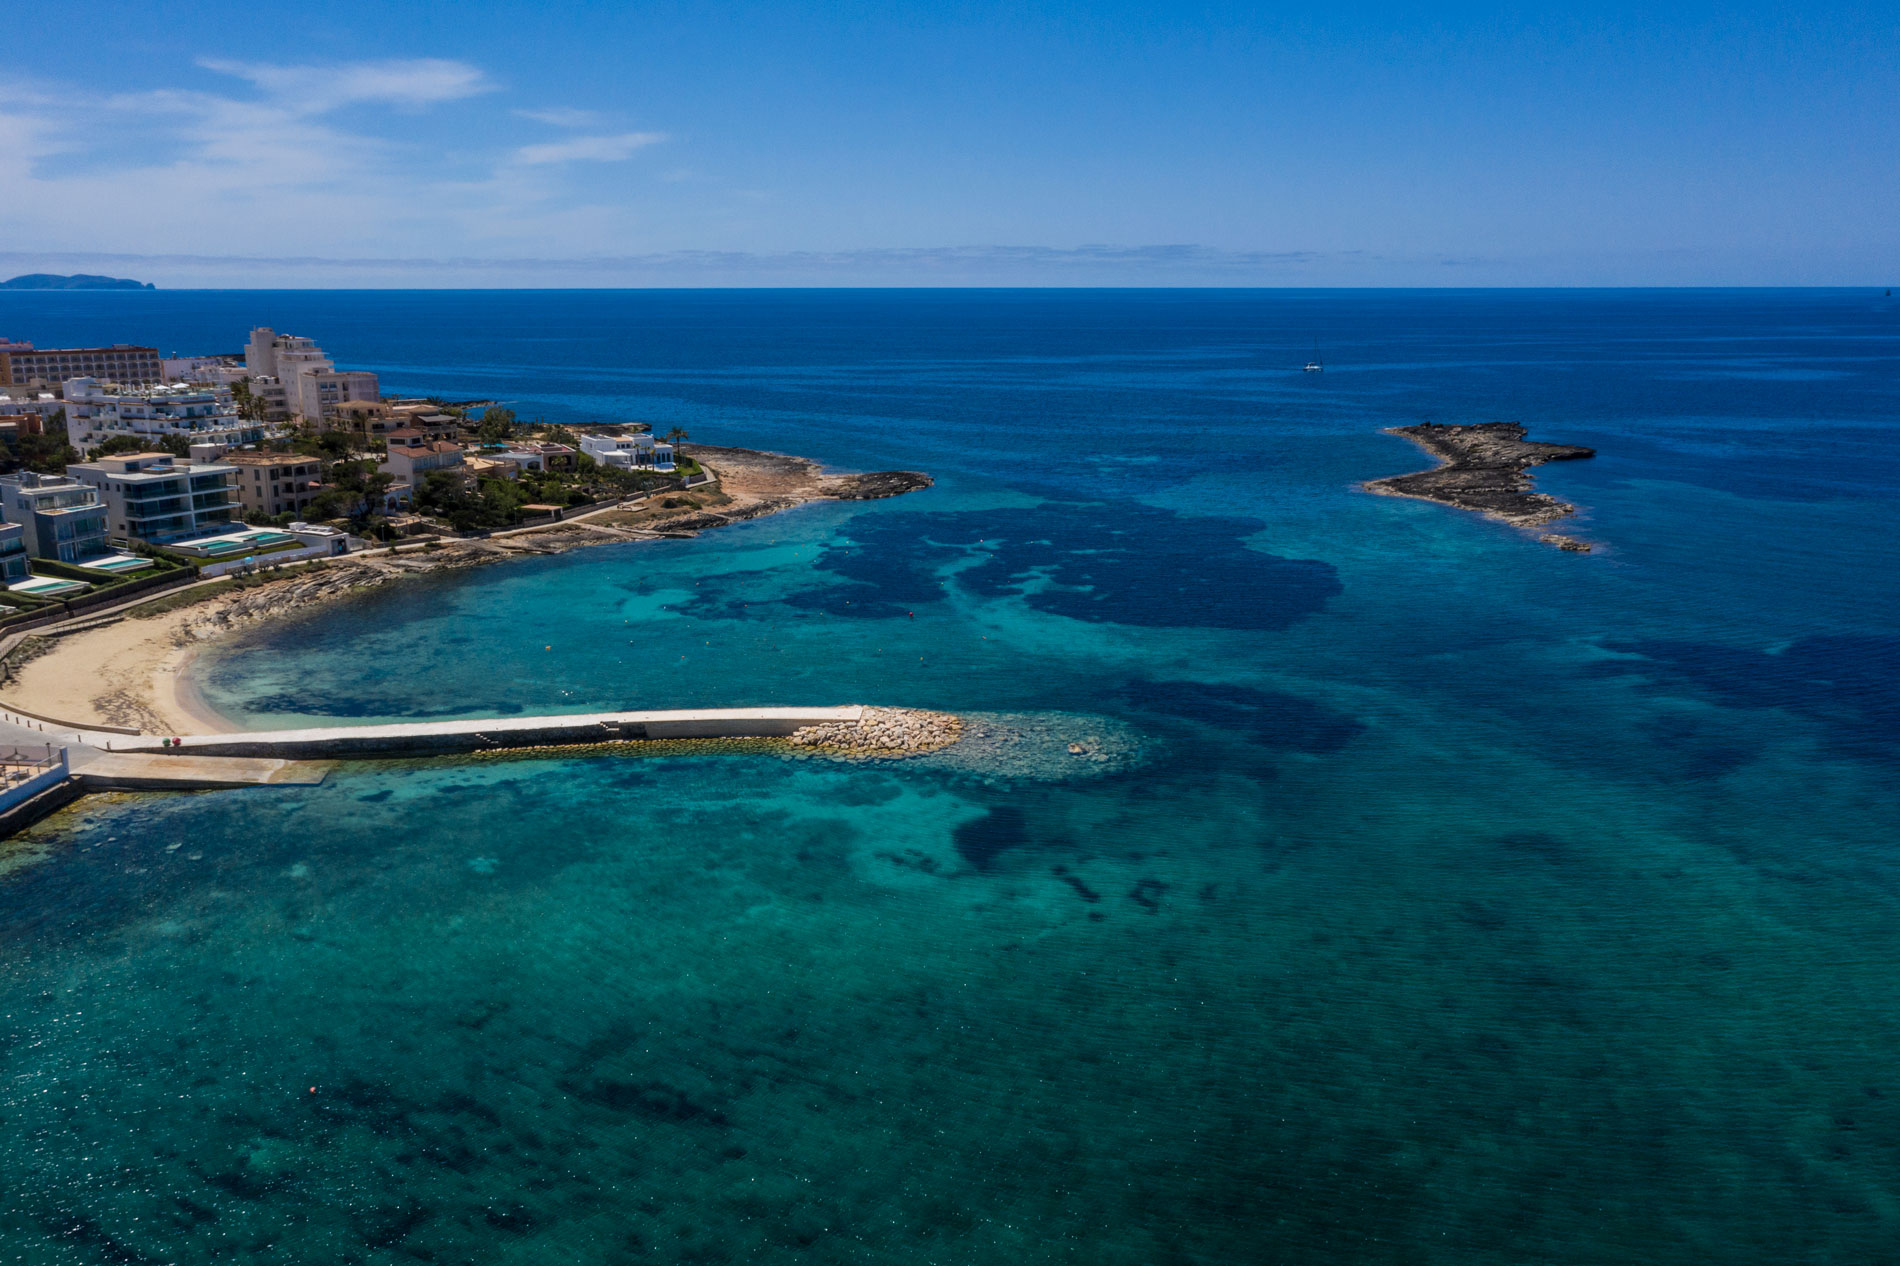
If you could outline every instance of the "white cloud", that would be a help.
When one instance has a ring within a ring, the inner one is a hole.
[[[596,126],[602,121],[601,116],[593,111],[564,107],[549,107],[540,109],[518,109],[513,112],[516,116],[558,127],[575,129]]]
[[[615,135],[583,136],[561,141],[524,146],[514,152],[513,161],[519,164],[533,166],[581,161],[615,162],[627,160],[638,150],[666,140],[664,133],[634,132]]]
[[[354,255],[436,251],[449,243],[504,250],[557,239],[578,251],[629,241],[639,214],[621,198],[590,202],[588,180],[564,164],[618,162],[663,138],[652,132],[568,136],[519,148],[484,140],[481,129],[457,128],[475,142],[450,152],[417,139],[418,129],[336,113],[353,104],[412,110],[440,109],[496,88],[478,67],[439,59],[365,61],[320,67],[211,61],[160,90],[103,95],[88,86],[0,79],[0,169],[9,172],[6,196],[0,198],[0,245],[43,252],[110,251],[164,255],[180,253]],[[537,121],[598,128],[598,120],[583,111],[559,110]]]
[[[416,108],[469,97],[495,89],[480,69],[461,62],[441,59],[403,59],[368,61],[327,66],[274,66],[205,57],[197,62],[203,68],[249,81],[273,101],[301,113],[319,114],[352,104],[381,103]]]

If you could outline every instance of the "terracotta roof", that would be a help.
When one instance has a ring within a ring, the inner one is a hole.
[[[393,457],[398,456],[430,455],[453,452],[459,455],[464,451],[456,444],[445,441],[434,441],[428,443],[391,449],[389,455]]]

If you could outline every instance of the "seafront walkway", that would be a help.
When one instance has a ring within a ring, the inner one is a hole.
[[[860,722],[866,710],[862,706],[660,710],[331,726],[289,730],[162,736],[77,726],[18,712],[0,703],[0,744],[31,757],[66,750],[69,774],[30,798],[0,809],[0,837],[19,829],[92,790],[181,790],[315,784],[323,780],[327,761],[349,758],[392,758],[636,740],[788,737],[806,726]]]
[[[234,757],[318,760],[365,756],[404,756],[649,739],[788,737],[807,726],[860,721],[863,707],[697,709],[571,714],[340,726],[179,736],[125,735],[104,736],[115,753],[153,754],[174,759],[197,757]]]

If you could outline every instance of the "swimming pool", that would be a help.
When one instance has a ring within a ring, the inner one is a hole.
[[[92,570],[103,571],[116,574],[148,569],[155,565],[151,560],[127,554],[120,554],[80,563],[79,565]]]

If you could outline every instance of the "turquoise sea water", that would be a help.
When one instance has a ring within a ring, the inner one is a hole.
[[[1900,578],[1890,531],[1900,479],[1900,306],[1864,292],[295,294],[0,295],[0,331],[43,344],[144,340],[184,352],[235,347],[255,322],[308,334],[396,390],[504,397],[529,418],[647,418],[706,440],[804,453],[848,469],[925,468],[938,486],[891,502],[813,506],[684,542],[604,547],[409,584],[236,640],[204,663],[206,696],[246,724],[709,704],[880,702],[991,714],[1044,740],[976,759],[861,766],[754,751],[343,766],[321,787],[87,801],[4,847],[0,890],[0,1262],[1900,1262]],[[1421,420],[1524,420],[1535,437],[1597,446],[1596,460],[1541,468],[1540,486],[1583,506],[1584,557],[1446,508],[1358,493],[1355,482],[1423,464],[1383,427]],[[1317,337],[1327,373],[1299,373]]]

